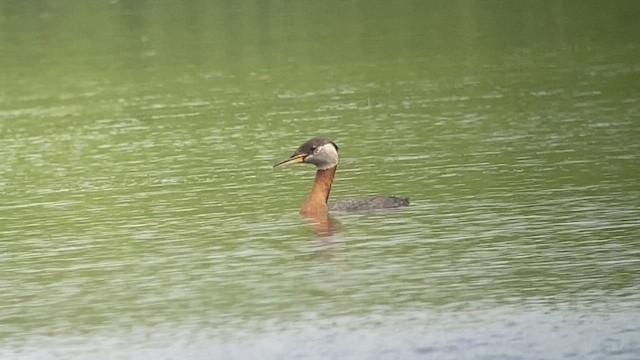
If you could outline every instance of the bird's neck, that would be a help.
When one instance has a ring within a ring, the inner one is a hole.
[[[332,184],[337,169],[337,165],[331,168],[323,170],[317,170],[317,171],[313,187],[306,201],[299,212],[303,215],[309,215],[326,212],[328,209],[327,204]]]

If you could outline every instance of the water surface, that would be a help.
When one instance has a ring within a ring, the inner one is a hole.
[[[594,2],[446,3],[408,1],[391,4],[329,1],[311,5],[275,1],[171,4],[130,2],[7,2],[0,8],[0,357],[16,359],[329,358],[462,358],[541,359],[578,358],[634,359],[640,357],[640,190],[637,179],[640,160],[638,5]],[[325,232],[296,213],[314,179],[312,167],[271,168],[309,137],[326,135],[339,145],[341,158],[331,200],[378,194],[410,197],[412,206],[398,211],[332,215],[333,231]]]

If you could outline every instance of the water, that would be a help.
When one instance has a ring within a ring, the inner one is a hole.
[[[383,358],[632,359],[640,357],[640,189],[637,184],[640,159],[638,5],[592,2],[452,3],[410,2],[388,4],[344,2],[309,4],[246,1],[225,3],[193,2],[178,4],[66,1],[27,3],[4,2],[0,11],[0,358],[27,359]],[[399,211],[333,215],[330,232],[296,214],[311,185],[314,169],[304,166],[271,169],[273,164],[291,154],[305,139],[320,134],[339,144],[341,159],[331,200],[378,194],[409,197],[413,205]]]

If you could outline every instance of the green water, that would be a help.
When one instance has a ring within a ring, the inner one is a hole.
[[[118,1],[1,1],[0,6],[0,357],[13,359],[332,358],[587,358],[632,359],[640,357],[640,188],[638,180],[640,167],[640,6],[632,2],[507,1],[293,2],[280,1],[164,2]],[[330,200],[377,194],[409,196],[412,206],[398,211],[333,215],[334,231],[329,237],[297,213],[315,175],[312,166],[271,168],[309,137],[328,136],[340,146],[340,163]]]

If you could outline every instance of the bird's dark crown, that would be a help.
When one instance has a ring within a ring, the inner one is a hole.
[[[324,138],[313,138],[300,145],[293,155],[302,154],[312,154],[315,149],[319,147],[330,143],[338,152],[340,148],[332,141],[328,139]]]

